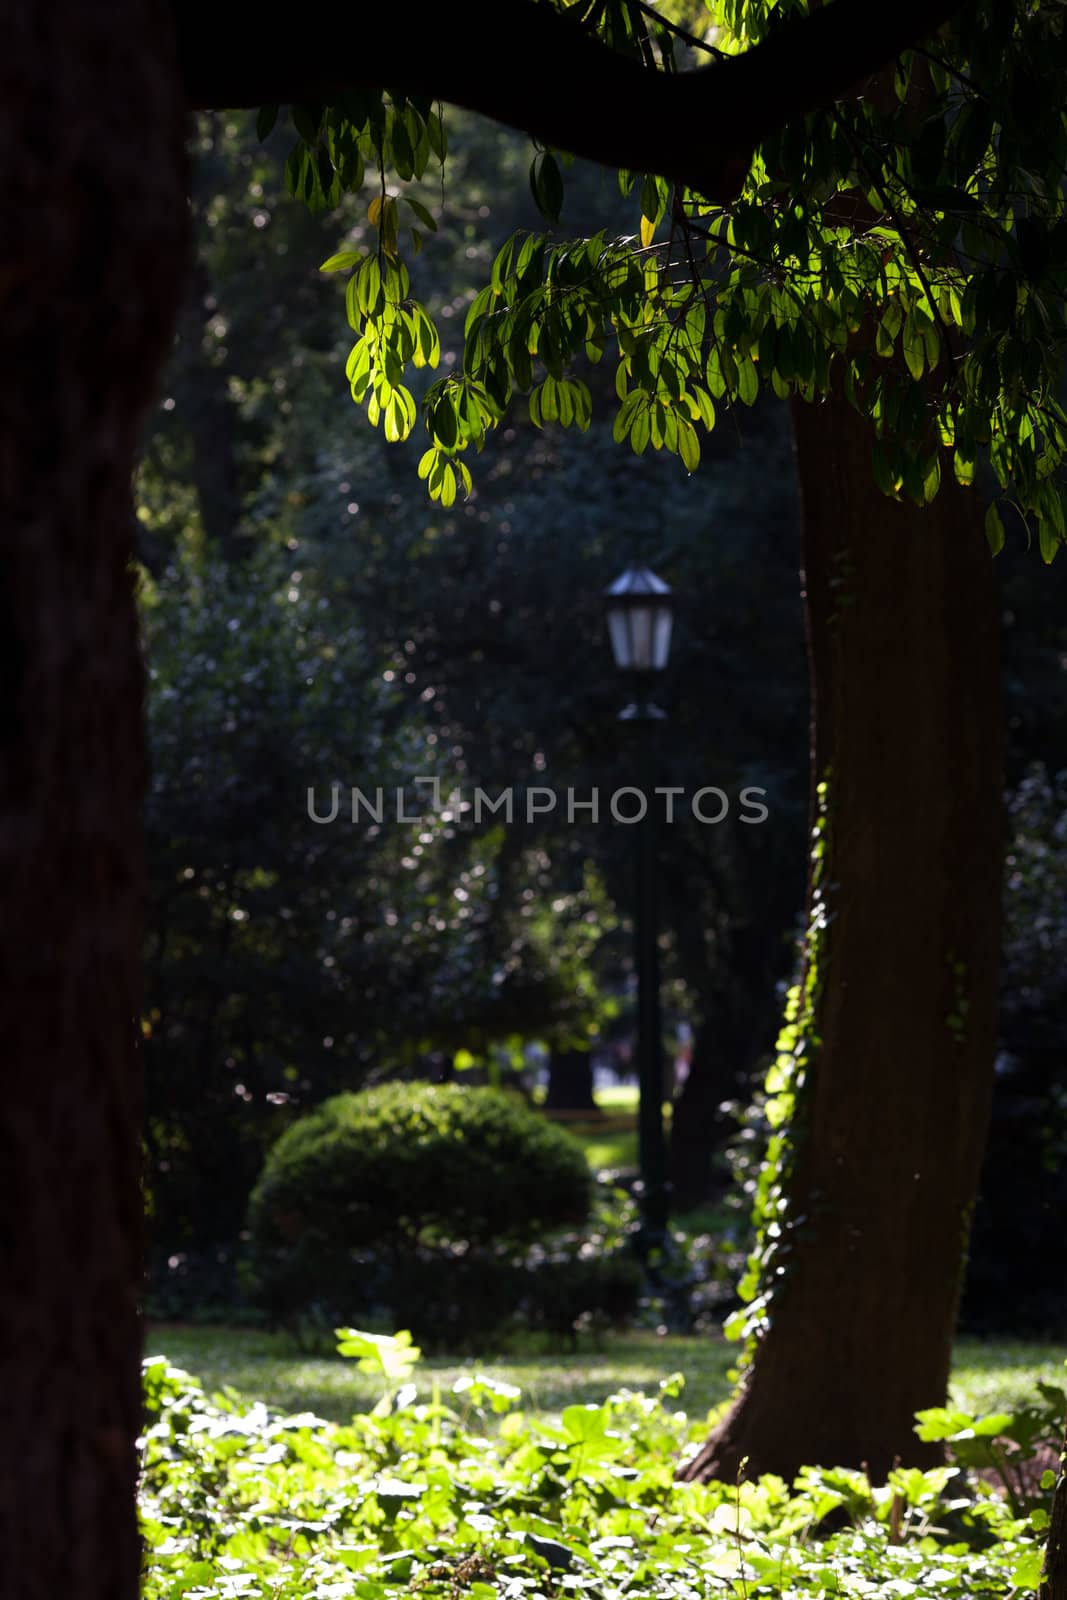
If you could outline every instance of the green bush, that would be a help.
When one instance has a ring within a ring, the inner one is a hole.
[[[511,1318],[529,1288],[523,1256],[531,1241],[589,1221],[594,1183],[581,1149],[567,1134],[519,1102],[490,1089],[391,1083],[363,1093],[337,1096],[291,1127],[272,1149],[250,1199],[248,1220],[249,1244],[245,1281],[251,1296],[279,1320],[369,1320],[411,1326],[425,1341],[455,1343]]]

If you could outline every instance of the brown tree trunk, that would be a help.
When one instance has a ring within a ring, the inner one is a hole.
[[[5,9],[0,71],[0,231],[6,244],[0,283],[0,545],[0,1055],[5,1072],[0,1121],[0,1537],[7,1591],[23,1600],[128,1600],[138,1594],[140,1555],[134,1501],[139,1393],[141,1237],[138,949],[140,892],[141,678],[132,580],[130,484],[141,418],[168,345],[184,262],[183,118],[166,13],[141,0],[14,0]]]
[[[993,578],[977,497],[949,483],[933,505],[921,511],[885,499],[872,482],[870,427],[836,392],[825,404],[795,407],[813,702],[813,778],[829,782],[828,850],[823,879],[828,914],[814,1029],[817,1039],[788,1196],[786,1265],[741,1394],[697,1456],[681,1470],[685,1478],[733,1477],[746,1456],[749,1472],[793,1474],[803,1463],[865,1465],[880,1478],[894,1462],[931,1459],[912,1431],[915,1410],[944,1402],[969,1218],[975,1197],[991,1092],[998,962],[1001,785],[997,626]]]

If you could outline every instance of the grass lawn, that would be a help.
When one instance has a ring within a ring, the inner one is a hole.
[[[685,1373],[686,1386],[679,1403],[691,1416],[701,1416],[729,1396],[728,1375],[738,1348],[716,1337],[660,1337],[652,1332],[636,1332],[607,1339],[603,1348],[551,1354],[509,1353],[477,1360],[437,1357],[423,1361],[415,1376],[423,1389],[435,1375],[445,1391],[460,1374],[478,1371],[521,1386],[529,1410],[553,1413],[572,1403],[600,1402],[616,1388],[654,1389],[659,1379],[676,1370]],[[328,1420],[346,1421],[354,1411],[370,1408],[380,1391],[375,1381],[360,1374],[353,1363],[337,1357],[310,1356],[297,1352],[288,1336],[256,1330],[158,1325],[149,1329],[145,1353],[163,1356],[199,1379],[210,1393],[230,1388],[247,1400],[260,1400],[284,1412],[311,1411]],[[957,1345],[952,1397],[967,1410],[987,1411],[1011,1407],[1025,1399],[1038,1379],[1062,1383],[1067,1348],[1046,1343],[962,1341]]]
[[[617,1389],[650,1390],[666,1375],[681,1370],[687,1382],[678,1406],[698,1418],[727,1399],[737,1347],[717,1337],[660,1336],[647,1331],[611,1336],[601,1347],[545,1353],[489,1352],[479,1358],[426,1357],[414,1377],[424,1391],[435,1376],[445,1392],[461,1374],[479,1372],[520,1386],[528,1411],[557,1413],[571,1403],[599,1402]],[[380,1395],[379,1385],[343,1358],[300,1353],[287,1335],[257,1330],[172,1324],[151,1326],[146,1339],[146,1354],[162,1355],[200,1380],[210,1394],[229,1388],[248,1401],[260,1400],[283,1412],[312,1411],[326,1420],[347,1421],[354,1411],[368,1409]],[[1067,1347],[1042,1342],[961,1340],[956,1346],[952,1399],[974,1413],[1010,1408],[1026,1399],[1037,1380],[1064,1383]],[[559,1119],[582,1144],[593,1169],[637,1167],[636,1087],[621,1084],[596,1091],[603,1117]],[[703,1213],[676,1220],[698,1232],[717,1219]]]
[[[638,1147],[637,1124],[638,1092],[635,1084],[602,1086],[595,1091],[595,1099],[601,1115],[554,1113],[552,1118],[580,1143],[593,1170],[636,1171],[638,1164]],[[665,1111],[669,1128],[669,1105]]]

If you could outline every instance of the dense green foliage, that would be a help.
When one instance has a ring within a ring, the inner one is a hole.
[[[489,1089],[397,1083],[329,1100],[292,1126],[271,1150],[249,1202],[249,1283],[253,1297],[276,1317],[299,1325],[355,1317],[387,1324],[408,1318],[420,1337],[439,1346],[486,1338],[501,1329],[544,1324],[563,1334],[594,1315],[618,1322],[634,1311],[641,1277],[619,1224],[602,1219],[614,1243],[590,1219],[595,1185],[581,1149],[567,1134],[511,1096]]]
[[[146,979],[149,1182],[156,1235],[167,1248],[234,1237],[266,1144],[314,1082],[320,1094],[358,1082],[376,1063],[386,1036],[399,1048],[393,1020],[416,988],[426,1010],[408,1020],[412,1036],[428,1027],[432,990],[420,979],[445,961],[445,941],[417,912],[429,887],[426,874],[400,873],[407,829],[376,837],[363,827],[334,832],[308,821],[306,792],[310,782],[326,788],[335,775],[357,771],[364,782],[432,768],[432,753],[410,725],[397,727],[385,685],[375,680],[358,626],[279,573],[268,552],[242,584],[228,583],[224,569],[210,568],[182,588],[159,588],[146,614],[150,657],[149,734],[153,771],[145,818],[151,871]],[[405,939],[393,938],[380,890],[391,877],[393,914],[404,919]]]
[[[378,1406],[343,1426],[207,1399],[194,1382],[157,1359],[145,1367],[147,1407],[141,1505],[147,1545],[146,1600],[245,1596],[276,1600],[384,1600],[410,1593],[488,1600],[529,1595],[600,1597],[629,1588],[665,1600],[721,1595],[815,1596],[1006,1596],[1036,1589],[1048,1481],[1004,1484],[995,1463],[1030,1426],[1024,1417],[928,1414],[926,1432],[949,1437],[958,1464],[928,1471],[896,1469],[879,1489],[862,1472],[807,1468],[791,1487],[778,1479],[704,1486],[673,1482],[673,1461],[707,1426],[675,1408],[681,1377],[666,1378],[650,1397],[624,1390],[600,1404],[568,1405],[558,1419],[527,1415],[517,1387],[473,1374],[456,1380],[449,1393],[410,1382],[418,1352],[401,1340],[375,1340],[348,1330],[341,1343],[386,1386]],[[1063,1397],[1051,1393],[1030,1438],[1048,1439]],[[986,1476],[969,1477],[965,1465],[983,1466]]]
[[[320,1236],[326,1249],[362,1248],[394,1239],[401,1244],[487,1244],[495,1240],[526,1241],[545,1228],[587,1220],[593,1183],[581,1150],[564,1132],[512,1098],[489,1089],[390,1083],[359,1095],[336,1096],[293,1125],[272,1148],[251,1200],[250,1221],[257,1242],[270,1245],[291,1237]]]
[[[572,365],[617,347],[615,437],[677,454],[690,470],[700,461],[700,433],[714,428],[717,404],[753,404],[762,384],[811,399],[828,389],[835,368],[875,430],[874,473],[885,492],[922,504],[937,494],[943,471],[971,484],[978,459],[988,463],[1006,501],[1039,521],[1042,553],[1050,560],[1066,531],[1058,472],[1067,444],[1067,417],[1058,396],[1067,331],[1061,302],[1067,242],[1063,200],[1067,126],[1059,90],[1067,47],[1061,7],[987,2],[964,8],[929,47],[906,53],[876,91],[797,120],[758,150],[738,201],[726,209],[652,175],[621,174],[622,189],[640,193],[639,237],[619,240],[606,228],[578,238],[533,234],[506,243],[467,313],[463,366],[434,381],[421,400],[429,443],[418,468],[433,497],[448,506],[472,480],[462,453],[501,421],[514,394],[526,393],[532,421],[589,427],[593,396]],[[345,307],[356,339],[345,368],[353,396],[390,440],[408,437],[419,413],[407,370],[437,366],[442,344],[400,251],[404,224],[412,221],[416,251],[437,216],[411,189],[386,182],[390,167],[405,186],[445,155],[442,125],[429,105],[378,95],[293,110],[297,143],[287,169],[291,190],[318,207],[334,204],[376,165],[381,179],[367,212],[377,243],[336,250],[323,270],[349,273]],[[621,2],[571,11],[618,48],[672,71],[678,40],[644,8]],[[751,45],[803,2],[778,7],[736,0],[708,7],[728,50]],[[544,217],[558,223],[566,192],[555,155],[542,151],[533,162],[532,189]],[[994,549],[1004,542],[1001,512],[991,510],[987,528]]]

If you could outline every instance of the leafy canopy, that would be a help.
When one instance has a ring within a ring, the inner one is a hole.
[[[840,375],[850,399],[874,423],[874,475],[885,493],[921,504],[935,497],[946,472],[968,485],[986,461],[1001,491],[986,525],[993,550],[1002,546],[1004,504],[1033,520],[1047,561],[1067,533],[1060,469],[1067,444],[1067,417],[1059,393],[1065,335],[1063,304],[1067,243],[1063,180],[1067,122],[1060,91],[1067,49],[1062,8],[1048,0],[982,0],[855,97],[796,120],[759,147],[737,202],[721,206],[652,174],[620,172],[619,184],[640,202],[632,238],[530,234],[507,241],[467,313],[462,361],[427,385],[417,371],[441,367],[441,331],[414,293],[406,253],[418,252],[441,212],[410,189],[447,157],[441,109],[394,92],[347,94],[335,103],[290,108],[297,139],[286,169],[290,191],[320,210],[376,175],[368,211],[375,247],[339,250],[322,270],[347,274],[346,311],[356,337],[346,368],[352,394],[391,441],[409,436],[421,411],[429,442],[418,469],[432,497],[449,506],[472,482],[465,456],[500,422],[516,393],[524,394],[534,423],[588,427],[593,397],[577,366],[610,355],[616,364],[616,439],[675,453],[691,471],[723,405],[753,405],[762,385],[812,401]],[[804,0],[707,0],[709,15],[691,32],[635,0],[565,8],[613,47],[659,71],[757,43],[782,19],[808,8]],[[558,224],[566,202],[561,160],[540,147],[531,166],[532,191],[548,224]],[[270,107],[259,118],[264,136],[278,113]]]

